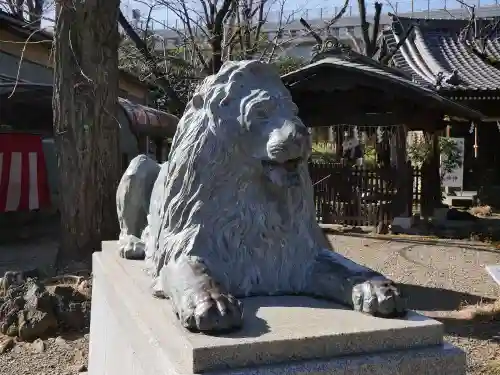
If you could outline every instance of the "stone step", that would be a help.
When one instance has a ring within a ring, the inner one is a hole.
[[[443,327],[441,323],[412,312],[404,319],[381,319],[354,312],[329,302],[305,297],[261,297],[244,299],[245,317],[243,330],[229,334],[216,336],[192,333],[181,327],[168,301],[151,297],[150,279],[143,271],[143,262],[119,259],[116,243],[103,243],[103,251],[94,255],[94,273],[89,374],[111,373],[130,374],[189,374],[224,371],[228,374],[261,374],[288,373],[292,366],[299,366],[294,373],[302,373],[299,364],[310,366],[327,366],[329,372],[313,371],[314,374],[357,374],[357,372],[342,372],[346,362],[352,363],[352,370],[366,361],[379,363],[377,372],[366,372],[372,374],[418,374],[460,375],[464,371],[411,372],[411,368],[417,366],[415,360],[440,364],[450,361],[460,368],[464,354],[451,346],[443,346]],[[133,352],[142,369],[131,373],[130,366],[120,363]],[[397,363],[408,367],[408,372],[397,372]],[[242,368],[251,368],[253,372],[237,372]],[[268,368],[282,369],[275,373]]]

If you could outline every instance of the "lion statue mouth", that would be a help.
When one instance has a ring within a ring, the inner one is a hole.
[[[266,159],[261,161],[262,166],[265,177],[271,182],[276,185],[280,187],[294,187],[300,185],[300,174],[299,167],[305,160],[301,157],[294,158],[288,159],[282,162],[276,160]]]

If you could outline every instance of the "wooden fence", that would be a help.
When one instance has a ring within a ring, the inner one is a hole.
[[[416,211],[420,211],[421,197],[422,177],[422,173],[421,169],[416,167],[412,167],[412,202],[413,210]]]
[[[319,163],[315,162],[309,164],[309,170],[314,188],[314,197],[317,221],[327,224],[368,225],[376,225],[380,223],[390,223],[394,217],[396,212],[402,212],[401,205],[407,205],[411,211],[413,201],[419,202],[420,196],[420,171],[412,169],[414,183],[410,195],[403,199],[397,194],[404,193],[400,188],[404,182],[399,180],[399,175],[397,170],[393,168],[369,168],[347,166],[337,163]],[[417,183],[415,183],[415,176],[417,176]]]

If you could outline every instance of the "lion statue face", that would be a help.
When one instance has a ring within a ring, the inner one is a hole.
[[[281,187],[297,186],[300,182],[300,177],[298,169],[299,165],[307,160],[310,154],[311,144],[309,131],[297,116],[297,108],[288,95],[276,95],[265,90],[259,91],[255,90],[241,104],[241,114],[239,118],[240,125],[244,130],[242,140],[242,145],[248,155],[254,159],[255,169],[261,171],[267,180]]]
[[[196,117],[205,119],[205,130],[211,131],[206,136],[216,135],[227,156],[235,161],[244,162],[239,168],[243,171],[259,173],[269,182],[279,187],[297,186],[300,182],[299,165],[304,164],[310,156],[311,146],[310,131],[297,116],[298,108],[293,102],[290,93],[282,84],[279,76],[272,66],[257,61],[227,62],[218,74],[207,78],[197,91],[189,105],[180,127],[186,127],[184,131],[179,131],[179,138],[189,132],[189,123]],[[217,157],[213,151],[208,157]],[[207,138],[200,134],[200,141]]]

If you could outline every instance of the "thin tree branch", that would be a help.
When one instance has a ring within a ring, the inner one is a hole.
[[[362,35],[365,48],[366,52],[370,47],[371,43],[369,33],[369,24],[366,19],[366,8],[365,1],[363,0],[358,0],[359,11],[360,15],[360,19]]]
[[[381,13],[382,9],[382,3],[376,2],[375,2],[374,6],[375,8],[374,23],[372,31],[372,35],[370,43],[369,48],[367,48],[367,53],[368,57],[373,57],[376,52],[377,46],[376,44],[378,39],[379,30]]]
[[[157,83],[163,90],[172,103],[173,107],[178,112],[182,112],[186,104],[181,101],[168,79],[164,77],[157,67],[157,60],[149,51],[146,45],[135,31],[128,21],[126,19],[120,9],[119,11],[118,18],[119,23],[122,27],[149,64],[152,72],[157,78]]]
[[[325,26],[327,29],[329,28],[337,22],[345,13],[347,9],[349,4],[349,0],[345,0],[344,4],[340,10],[331,20],[327,22]],[[364,0],[358,0],[361,1],[363,2],[364,5]]]

